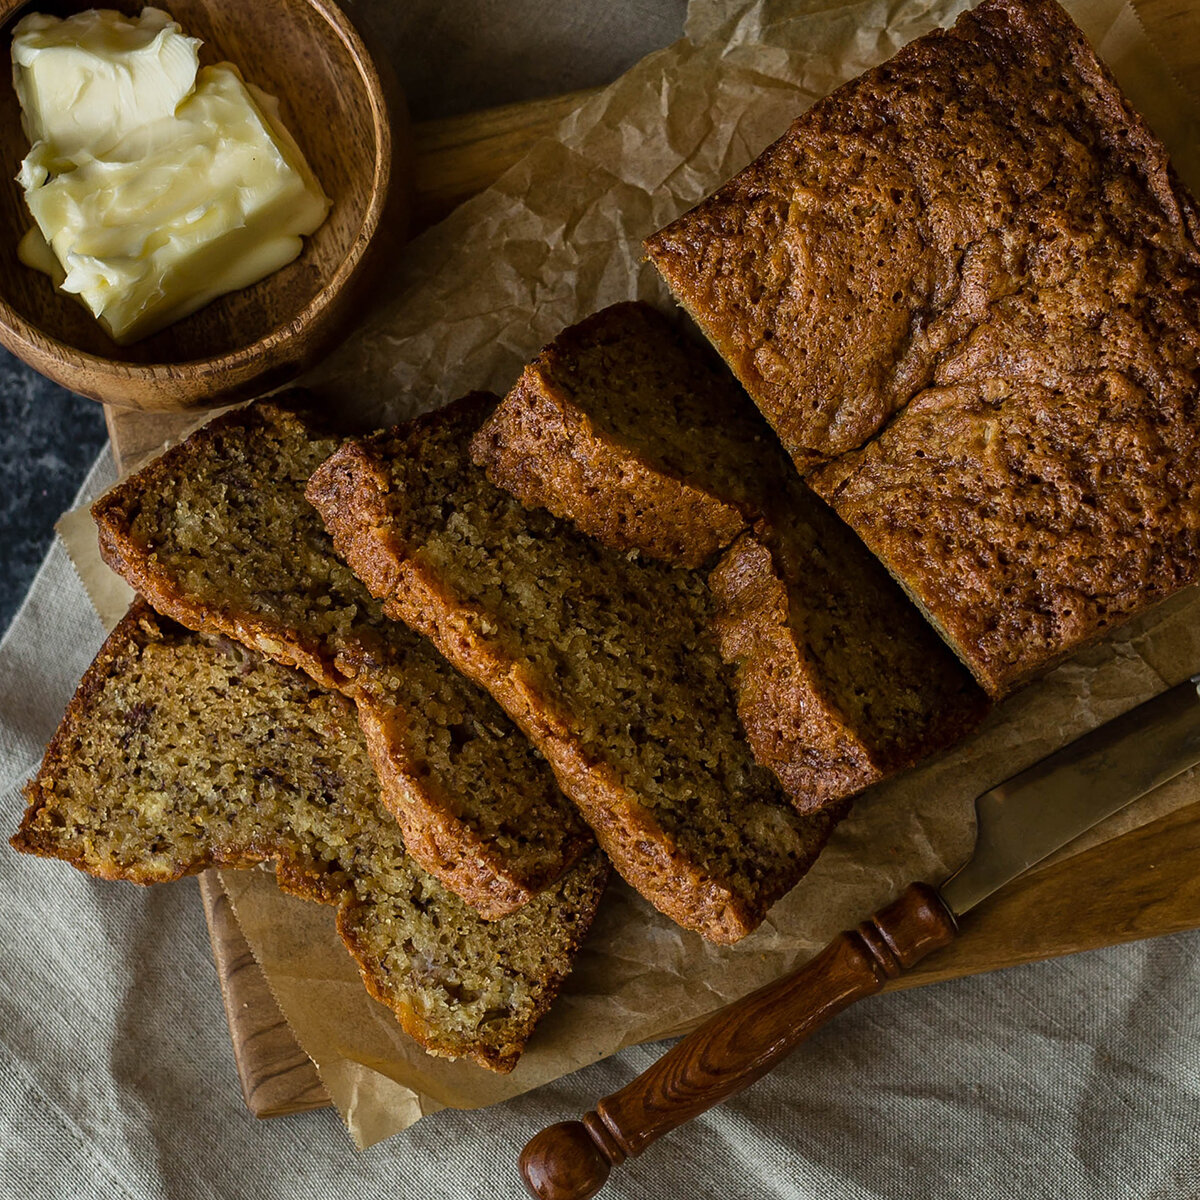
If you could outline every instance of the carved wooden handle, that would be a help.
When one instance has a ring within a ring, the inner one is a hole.
[[[652,1141],[756,1081],[789,1054],[803,1039],[856,1000],[879,991],[885,982],[952,940],[958,930],[953,915],[931,887],[913,883],[902,896],[851,931],[841,933],[807,965],[718,1012],[630,1084],[603,1100],[580,1121],[561,1122],[538,1133],[526,1146],[519,1161],[528,1188],[540,1200],[587,1200],[601,1190],[612,1166],[641,1153]]]

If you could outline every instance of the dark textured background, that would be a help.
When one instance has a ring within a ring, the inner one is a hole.
[[[106,441],[102,408],[95,402],[75,396],[33,372],[8,353],[0,349],[0,427],[5,431],[0,448],[0,558],[5,568],[0,573],[0,630],[6,630],[33,578],[53,536],[53,526],[59,515],[69,507],[90,465]]]
[[[523,0],[482,0],[472,6],[470,21],[454,3],[380,7],[377,0],[344,0],[343,6],[366,30],[375,53],[390,60],[407,94],[414,120],[429,120],[480,108],[604,84],[623,72],[650,49],[668,44],[680,35],[687,0],[631,0],[576,10],[571,5],[549,18],[544,5]],[[54,523],[71,502],[106,438],[102,409],[94,402],[74,396],[39,376],[0,349],[0,521],[0,633],[8,628],[52,540]]]

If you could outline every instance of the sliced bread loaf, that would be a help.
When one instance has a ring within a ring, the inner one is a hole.
[[[738,711],[757,760],[772,770],[801,812],[824,808],[947,745],[979,722],[987,706],[984,695],[859,540],[804,486],[778,442],[723,366],[706,363],[656,311],[643,304],[621,304],[605,310],[567,330],[539,356],[472,439],[472,454],[491,480],[531,506],[542,505],[617,549],[633,546],[671,561],[697,566],[756,518],[755,532],[742,532],[709,578],[720,611],[717,624],[723,656],[734,665]]]
[[[486,467],[489,480],[517,496],[528,507],[544,507],[617,550],[635,549],[684,566],[699,567],[759,515],[777,477],[791,468],[778,440],[733,378],[708,347],[689,342],[667,319],[645,303],[622,303],[610,307],[565,330],[524,371],[518,383],[481,428],[471,447],[476,462]]]
[[[739,727],[725,668],[711,634],[712,600],[702,574],[611,550],[543,510],[528,511],[510,494],[492,485],[469,458],[469,443],[495,399],[478,394],[393,432],[346,444],[313,475],[306,493],[321,512],[339,550],[389,613],[426,633],[459,668],[489,690],[550,760],[564,790],[580,807],[621,874],[666,915],[716,941],[732,942],[748,933],[812,864],[842,810],[803,817],[794,811],[769,772],[755,764]]]
[[[281,886],[293,894],[338,906],[338,930],[356,960],[369,993],[392,1009],[405,1030],[434,1055],[469,1058],[495,1071],[509,1071],[567,975],[599,902],[608,867],[594,852],[556,885],[504,920],[487,922],[407,856],[398,825],[379,802],[378,789],[350,702],[233,641],[188,632],[138,603],[115,629],[85,676],[26,796],[30,805],[12,845],[23,852],[63,859],[95,876],[147,884],[179,878],[210,866],[242,867],[273,859]]]
[[[727,550],[709,577],[719,612],[717,624],[723,657],[736,665],[738,710],[757,760],[772,769],[798,808],[809,812],[858,791],[953,743],[981,722],[989,707],[986,696],[884,569],[850,531],[797,477],[786,488],[786,501]]]
[[[316,431],[312,419],[293,407],[261,402],[219,418],[106,494],[94,507],[103,557],[160,611],[194,629],[223,633],[354,697],[387,804],[401,824],[409,852],[430,872],[491,918],[512,911],[555,880],[593,843],[587,828],[558,789],[545,763],[487,694],[464,679],[422,638],[387,617],[337,556],[316,512],[304,499],[303,488],[311,472],[342,443],[340,437]]]

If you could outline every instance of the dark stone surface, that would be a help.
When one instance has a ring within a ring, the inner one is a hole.
[[[652,50],[670,44],[682,34],[687,0],[619,0],[610,3],[566,4],[545,0],[473,0],[469,5],[422,0],[388,4],[375,0],[341,0],[341,4],[363,33],[377,59],[388,64],[406,93],[412,119],[422,121],[607,84]],[[464,7],[472,10],[470,19],[464,19]]]
[[[7,629],[52,541],[54,523],[71,502],[107,436],[101,406],[51,383],[0,349],[0,532],[0,632]]]

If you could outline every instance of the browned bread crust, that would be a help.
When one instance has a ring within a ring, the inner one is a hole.
[[[476,395],[403,428],[343,447],[314,474],[307,489],[346,559],[389,613],[427,634],[462,671],[488,689],[552,763],[563,789],[579,806],[620,873],[667,916],[715,941],[732,942],[748,933],[812,864],[845,806],[807,818],[798,817],[767,772],[754,764],[737,725],[726,675],[703,627],[712,615],[707,590],[698,574],[609,551],[545,512],[526,510],[470,463],[466,449],[494,398]]]
[[[558,991],[595,913],[608,869],[597,853],[513,916],[489,923],[407,857],[397,824],[380,804],[350,702],[252,651],[184,630],[137,603],[106,641],[76,692],[26,794],[29,807],[11,845],[22,852],[61,859],[97,877],[148,884],[176,879],[211,866],[243,867],[274,860],[280,887],[300,897],[338,906],[338,930],[357,962],[368,992],[392,1009],[405,1030],[434,1055],[470,1058],[494,1071],[510,1071],[536,1023]]]
[[[635,549],[689,568],[702,565],[762,513],[772,482],[781,469],[791,470],[775,439],[741,389],[706,347],[691,344],[664,316],[642,302],[612,305],[564,331],[524,370],[516,386],[481,427],[472,444],[473,461],[485,467],[490,481],[517,496],[528,507],[543,507],[617,550]]]
[[[1047,385],[1026,381],[929,389],[868,446],[813,474],[812,482],[893,572],[992,696],[999,698],[1172,593],[1200,580],[1200,428],[1195,417],[1196,393],[1153,405],[1139,386],[1114,371]]]
[[[1126,101],[1077,28],[1054,0],[986,0],[949,30],[935,30],[811,107],[780,139],[722,189],[646,241],[649,256],[757,401],[801,469],[861,445],[923,388],[936,383],[949,361],[982,360],[1008,340],[1011,351],[990,364],[1002,373],[1130,359],[1139,371],[1170,378],[1173,346],[1190,345],[1191,315],[1171,284],[1193,278],[1195,208],[1168,168],[1166,151]]]
[[[999,697],[1174,591],[1200,580],[1200,250],[1197,205],[1171,169],[1165,149],[1125,99],[1078,29],[1053,0],[986,0],[948,31],[936,31],[816,105],[741,175],[647,244],[680,299],[726,356],[810,481],[891,570],[993,697]]]
[[[990,707],[984,694],[873,557],[819,500],[798,482],[789,489],[790,502],[728,548],[709,577],[718,608],[717,627],[725,660],[735,664],[738,710],[756,759],[773,771],[799,810],[807,812],[834,803],[951,745],[978,725]]]
[[[492,919],[511,912],[558,879],[594,842],[542,760],[486,693],[464,680],[425,640],[387,617],[337,556],[317,514],[302,496],[308,476],[344,439],[321,429],[299,393],[287,401],[260,402],[220,417],[110,491],[93,506],[103,558],[159,610],[190,628],[225,634],[354,698],[387,804],[401,825],[411,853],[438,878]]]

